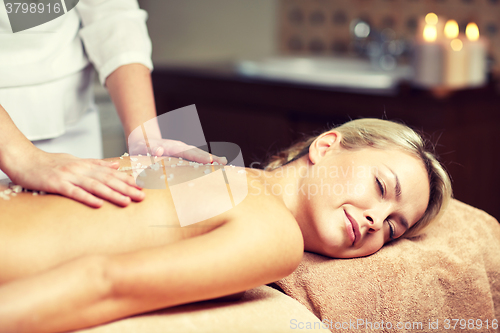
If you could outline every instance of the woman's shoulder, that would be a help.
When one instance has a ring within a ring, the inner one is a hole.
[[[280,197],[272,194],[268,187],[270,186],[259,174],[258,170],[245,169],[248,187],[248,192],[244,200],[227,213],[231,216],[230,220],[240,224],[245,224],[245,228],[252,229],[263,237],[263,241],[267,241],[280,244],[279,250],[273,253],[279,256],[288,256],[297,266],[302,257],[303,251],[303,238],[302,233],[296,219]]]
[[[229,172],[226,172],[229,180],[229,186],[233,191],[233,197],[238,198],[237,205],[244,204],[240,207],[244,207],[246,212],[252,215],[266,216],[274,218],[285,219],[291,221],[296,222],[293,216],[286,206],[283,200],[278,196],[272,193],[270,184],[261,175],[258,170],[246,168],[237,168],[233,169],[229,168]],[[236,174],[245,175],[245,177],[231,177],[231,171]],[[235,184],[231,184],[231,180],[235,180]]]

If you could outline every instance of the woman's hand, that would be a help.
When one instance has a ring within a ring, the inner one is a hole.
[[[6,172],[14,183],[30,189],[60,194],[95,208],[101,207],[104,199],[119,206],[126,207],[132,200],[139,201],[144,199],[145,195],[135,183],[134,178],[117,170],[119,166],[119,162],[109,162],[93,159],[81,159],[68,154],[59,154],[47,153],[35,147],[29,154],[24,154],[25,158],[16,161],[16,165],[12,165]]]
[[[149,149],[144,139],[140,139],[132,142],[129,141],[129,151],[130,155],[136,155],[140,154],[145,155],[149,153],[153,156],[165,156],[180,157],[184,159],[200,163],[207,163],[216,162],[222,165],[227,164],[227,159],[224,157],[218,157],[194,146],[188,145],[180,141],[164,139],[148,139]]]

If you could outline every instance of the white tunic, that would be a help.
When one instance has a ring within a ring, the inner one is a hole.
[[[0,103],[7,111],[16,125],[29,140],[40,140],[54,138],[64,134],[67,128],[73,125],[88,112],[94,109],[92,89],[92,63],[97,70],[100,82],[104,84],[107,76],[120,66],[132,63],[140,63],[152,70],[151,53],[151,43],[145,23],[148,14],[139,8],[136,0],[80,0],[76,7],[60,17],[46,23],[21,32],[12,33],[3,0],[0,0]]]

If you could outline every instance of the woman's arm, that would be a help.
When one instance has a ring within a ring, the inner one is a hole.
[[[0,331],[17,332],[58,332],[92,326],[135,314],[185,303],[214,298],[243,291],[281,278],[291,273],[299,263],[303,252],[303,245],[300,230],[290,215],[266,216],[264,208],[259,215],[247,208],[239,211],[249,217],[235,219],[206,234],[157,248],[147,249],[132,253],[105,257],[95,256],[76,260],[44,273],[0,287]]]

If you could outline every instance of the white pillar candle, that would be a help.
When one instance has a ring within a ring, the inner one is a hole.
[[[480,39],[478,27],[475,23],[470,23],[467,25],[466,32],[467,39],[465,42],[465,46],[467,50],[468,54],[468,82],[470,86],[480,86],[486,83],[487,70],[486,65],[486,55],[487,57],[486,49],[487,49],[485,40],[481,38]]]
[[[462,88],[467,86],[468,80],[467,52],[463,42],[463,37],[459,37],[459,28],[458,23],[454,20],[448,20],[444,27],[444,34],[445,38],[443,40],[445,50],[444,67],[444,83],[446,87],[453,88]]]
[[[452,88],[465,88],[468,84],[468,65],[467,51],[461,38],[454,38],[454,39],[446,41],[445,51],[444,82],[445,86]]]
[[[443,83],[443,48],[441,43],[437,39],[437,30],[435,25],[426,25],[423,31],[423,39],[418,38],[415,44],[413,64],[414,68],[414,83],[419,86],[426,88],[429,88],[439,86]]]

